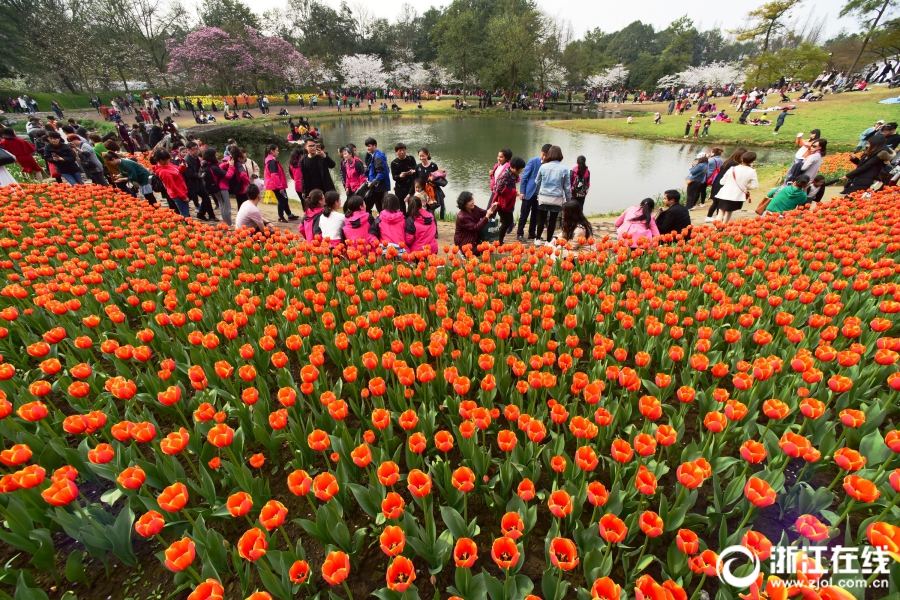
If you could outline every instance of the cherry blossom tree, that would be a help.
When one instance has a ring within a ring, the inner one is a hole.
[[[294,79],[301,72],[309,67],[309,62],[286,41],[278,37],[261,35],[254,29],[246,27],[243,35],[232,35],[216,27],[201,27],[187,36],[183,42],[169,41],[170,62],[169,72],[180,77],[186,90],[212,89],[229,94],[238,91],[256,90],[259,84],[277,84]]]
[[[383,69],[382,59],[374,55],[352,55],[341,57],[336,74],[342,79],[346,85],[355,87],[382,88],[387,84],[388,78]]]
[[[596,88],[615,87],[625,82],[630,71],[620,63],[613,67],[597,75],[587,78],[587,87],[590,89]]]
[[[746,80],[747,74],[739,63],[714,62],[695,67],[691,66],[681,72],[661,78],[657,83],[657,87],[664,88],[676,86],[691,86],[708,85],[714,87],[719,87],[730,84],[739,84]]]

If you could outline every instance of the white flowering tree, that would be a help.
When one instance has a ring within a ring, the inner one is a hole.
[[[598,88],[615,87],[622,84],[626,81],[629,74],[629,70],[624,65],[620,63],[602,73],[592,76],[587,79],[587,87],[590,89]]]
[[[391,71],[387,78],[389,83],[401,87],[422,88],[429,84],[432,79],[432,73],[421,63],[398,63]]]
[[[382,88],[387,84],[388,78],[384,72],[382,60],[374,55],[351,55],[342,57],[336,74],[341,77],[346,85],[373,88]]]
[[[694,67],[689,67],[681,72],[661,78],[657,83],[657,87],[664,88],[678,85],[689,86],[708,85],[714,87],[719,87],[730,84],[739,84],[746,80],[746,73],[739,63],[714,62]]]
[[[443,88],[451,87],[452,84],[456,82],[456,80],[448,69],[436,64],[434,64],[430,70],[430,81],[434,82],[439,86]]]

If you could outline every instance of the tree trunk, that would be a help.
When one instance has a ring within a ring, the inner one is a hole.
[[[65,86],[69,89],[72,94],[76,94],[79,92],[75,89],[74,85],[67,75],[62,75],[61,80]]]
[[[877,25],[889,5],[891,0],[885,0],[866,36],[863,41],[862,45],[851,67],[847,72],[847,81],[844,87],[853,87],[852,79],[853,73]]]
[[[127,93],[129,93],[130,89],[129,91],[127,80],[120,66],[117,66],[117,70],[122,81],[124,85],[125,91]]]

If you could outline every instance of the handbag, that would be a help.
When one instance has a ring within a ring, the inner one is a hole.
[[[755,210],[756,214],[760,216],[764,214],[769,203],[771,202],[772,198],[767,197],[761,201]]]
[[[12,154],[6,150],[0,147],[0,166],[4,166],[12,164],[16,162],[16,157]]]

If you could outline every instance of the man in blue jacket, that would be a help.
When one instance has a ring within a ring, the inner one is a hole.
[[[537,188],[535,183],[538,172],[545,159],[546,154],[552,146],[551,144],[544,144],[541,150],[540,156],[530,159],[527,163],[521,176],[520,191],[521,208],[518,223],[517,240],[525,244],[524,230],[526,222],[532,210],[536,205]],[[528,225],[529,229],[527,241],[533,241],[536,237],[535,233],[536,223],[533,218]]]
[[[365,142],[367,153],[365,162],[369,189],[364,196],[367,210],[371,211],[373,205],[380,214],[382,210],[382,202],[386,193],[390,191],[390,176],[388,163],[385,154],[377,148],[377,141],[373,138],[368,138]]]

